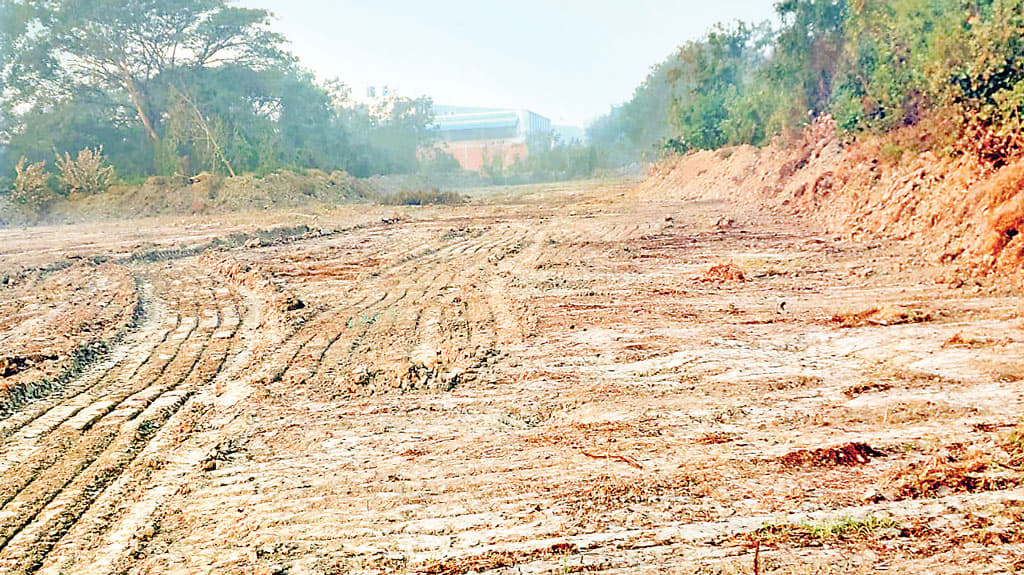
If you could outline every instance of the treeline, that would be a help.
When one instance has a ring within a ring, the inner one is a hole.
[[[689,42],[651,72],[629,102],[615,108],[588,128],[588,138],[605,160],[619,163],[655,157],[667,150],[682,151],[748,143],[762,146],[777,135],[793,134],[822,114],[830,114],[840,128],[850,133],[885,132],[907,126],[920,126],[923,146],[949,154],[971,153],[996,164],[1022,152],[1022,113],[1024,109],[1024,0],[784,0],[775,5],[778,23],[718,25],[699,41]]]
[[[285,39],[269,29],[269,12],[233,6],[222,0],[0,0],[0,178],[6,178],[9,189],[17,167],[56,170],[56,159],[99,150],[121,180],[139,180],[152,175],[267,173],[283,169],[344,170],[356,176],[411,172],[418,169],[417,146],[430,141],[431,100],[391,98],[372,108],[352,104],[344,84],[317,82],[284,48]]]

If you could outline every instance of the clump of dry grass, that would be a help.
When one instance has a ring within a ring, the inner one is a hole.
[[[892,384],[885,382],[865,382],[867,383],[856,384],[848,387],[843,390],[844,395],[849,398],[852,398],[865,393],[886,391],[892,388]]]
[[[950,347],[973,348],[985,347],[990,346],[1008,343],[1008,340],[997,340],[993,338],[978,338],[967,336],[960,330],[942,344],[944,348]]]
[[[491,551],[480,555],[431,561],[416,567],[415,572],[427,575],[460,575],[470,573],[484,572],[531,562],[541,559],[572,554],[578,551],[575,545],[568,543],[558,543],[549,547],[527,551]]]
[[[438,188],[428,188],[430,189],[405,190],[389,194],[382,195],[380,198],[380,203],[386,205],[403,205],[410,206],[433,205],[453,205],[462,203],[466,200],[462,195],[450,190],[441,190]]]
[[[831,317],[830,322],[838,327],[845,328],[859,327],[872,325],[877,326],[888,326],[932,321],[933,317],[931,313],[921,310],[900,308],[895,306],[882,306],[880,307],[873,307],[863,311],[854,313],[840,313]]]
[[[1003,446],[1010,455],[1010,465],[1017,467],[1024,465],[1024,421],[1013,430]]]
[[[893,498],[900,499],[933,496],[945,491],[956,492],[965,492],[981,491],[1001,487],[999,483],[993,481],[983,473],[992,465],[992,458],[980,453],[976,453],[962,459],[951,459],[947,457],[935,456],[924,462],[916,462],[894,472],[888,476],[883,484],[884,488],[892,493]]]
[[[104,159],[101,146],[95,149],[86,148],[79,151],[77,157],[73,159],[67,152],[56,158],[56,165],[60,173],[58,180],[60,187],[71,196],[80,195],[91,195],[107,191],[114,180],[114,170]]]
[[[11,195],[13,200],[32,209],[38,209],[53,199],[54,195],[50,187],[50,176],[46,171],[45,162],[29,163],[23,155],[16,166],[16,175]]]
[[[712,445],[728,443],[735,441],[740,436],[735,433],[716,431],[718,432],[709,432],[702,435],[695,439],[695,443],[703,445]]]
[[[893,499],[929,497],[950,493],[987,491],[1010,488],[1024,483],[1024,470],[1019,465],[1024,461],[1024,440],[1019,429],[1004,440],[992,440],[968,450],[959,444],[951,445],[946,452],[937,454],[924,461],[912,462],[888,474],[882,482],[881,490]]]

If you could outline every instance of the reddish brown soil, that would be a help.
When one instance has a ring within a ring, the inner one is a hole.
[[[723,199],[755,205],[767,210],[810,217],[821,224],[826,232],[867,241],[900,240],[915,247],[919,258],[950,264],[940,278],[947,283],[962,283],[979,274],[995,273],[1012,277],[1018,286],[1024,286],[1024,195],[1024,159],[996,168],[981,164],[967,156],[941,157],[932,152],[914,153],[912,142],[922,128],[912,127],[885,137],[867,137],[863,141],[847,142],[838,137],[828,117],[805,131],[801,141],[758,149],[749,146],[722,150],[694,152],[680,160],[666,162],[655,168],[639,193],[645,196],[665,194],[692,198]],[[881,146],[894,146],[893,141],[912,150],[884,162]]]
[[[955,263],[922,259],[919,242],[824,233],[817,223],[736,199],[698,199],[665,183],[636,188],[607,182],[478,192],[470,205],[440,208],[348,208],[316,214],[268,214],[0,232],[2,267],[13,281],[0,288],[0,337],[33,341],[18,356],[99,338],[111,343],[75,373],[3,413],[0,422],[0,573],[206,573],[752,573],[756,541],[760,573],[1012,573],[1021,566],[1024,489],[1018,423],[1024,415],[1024,322],[1018,291],[998,276],[938,285]],[[746,281],[703,281],[704,273],[727,261]],[[872,312],[855,322],[833,322],[867,310],[900,310],[890,317]],[[796,452],[811,464],[784,464]],[[755,153],[737,149],[725,164]],[[28,369],[10,377],[42,378]]]

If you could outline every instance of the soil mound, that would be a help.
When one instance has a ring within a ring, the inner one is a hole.
[[[968,275],[1007,274],[1020,282],[1024,277],[1024,168],[1024,159],[993,169],[966,156],[942,158],[931,152],[915,153],[907,149],[894,158],[892,141],[910,140],[913,134],[897,134],[849,142],[840,139],[829,117],[808,128],[800,141],[788,144],[778,143],[759,149],[747,145],[715,151],[697,151],[655,166],[636,193],[646,197],[667,195],[752,203],[773,210],[810,217],[821,224],[827,233],[837,233],[860,239],[870,237],[890,238],[911,241],[933,262],[953,265],[953,274],[939,279],[955,282]]]
[[[109,192],[57,202],[40,220],[57,222],[89,221],[121,218],[204,213],[215,214],[260,210],[281,209],[352,202],[368,198],[373,186],[342,171],[328,172],[317,170],[308,170],[302,173],[282,171],[259,177],[252,174],[226,177],[215,174],[201,173],[189,179],[179,178],[151,177],[139,186],[114,186]]]

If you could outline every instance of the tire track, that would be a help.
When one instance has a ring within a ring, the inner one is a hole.
[[[4,521],[0,522],[0,565],[19,573],[30,573],[40,566],[43,557],[89,507],[105,486],[112,482],[145,446],[149,440],[202,384],[209,382],[227,359],[231,336],[212,338],[221,324],[222,315],[219,308],[204,321],[198,321],[208,303],[218,300],[208,281],[198,287],[206,297],[196,298],[195,314],[186,332],[178,331],[173,339],[180,339],[185,355],[180,350],[144,389],[122,391],[115,400],[108,400],[81,425],[85,434],[76,440],[72,431],[64,440],[75,443],[68,454],[36,477],[3,507]]]

